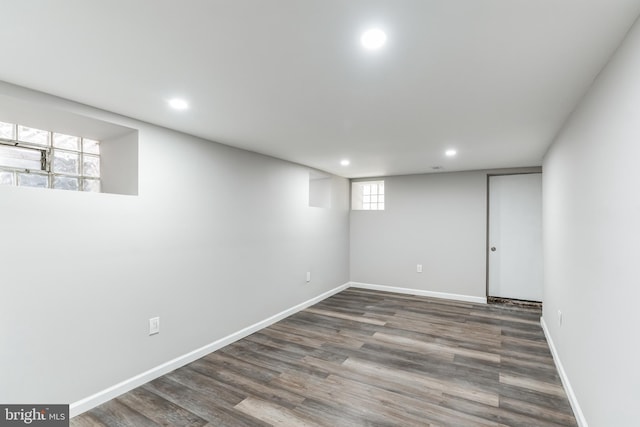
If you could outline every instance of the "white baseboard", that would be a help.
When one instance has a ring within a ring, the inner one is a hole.
[[[241,330],[172,360],[110,387],[95,394],[70,404],[70,417],[76,416],[146,383],[155,379],[202,357],[283,319],[323,300],[349,287],[349,282],[270,317],[245,328]]]
[[[487,304],[487,297],[480,297],[465,295],[430,291],[408,288],[404,288],[385,285],[380,285],[355,282],[349,282],[349,287],[390,292],[420,296],[469,302]]]
[[[564,369],[551,336],[549,332],[545,321],[543,317],[541,317],[540,322],[555,364],[574,414],[579,427],[588,427],[588,424],[579,404],[579,403],[570,383],[569,379]]]

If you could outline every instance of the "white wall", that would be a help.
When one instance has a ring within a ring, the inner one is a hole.
[[[385,177],[385,211],[351,211],[351,281],[480,297],[485,297],[486,275],[486,174],[479,172],[469,172]],[[423,273],[416,273],[416,264],[423,264]]]
[[[309,208],[309,168],[228,147],[4,84],[1,91],[55,109],[65,109],[139,130],[139,197],[0,186],[0,403],[72,403],[348,282],[348,181],[333,177],[331,209]],[[161,333],[148,337],[148,318],[161,316]],[[306,271],[312,271],[312,282],[305,284]]]
[[[385,177],[385,211],[351,211],[351,281],[403,288],[419,291],[458,295],[484,299],[486,295],[487,173],[513,173],[540,170],[536,168],[523,169],[429,174]],[[416,264],[423,264],[423,273],[416,273]]]
[[[640,199],[640,26],[637,22],[629,36],[547,153],[544,163],[543,186],[543,214],[545,265],[544,319],[584,418],[583,425],[609,427],[637,426],[640,397],[640,342],[637,328],[640,324]],[[561,327],[558,320],[558,310],[562,310],[563,320]]]

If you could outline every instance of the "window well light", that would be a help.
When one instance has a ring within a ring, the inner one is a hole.
[[[454,149],[450,149],[445,151],[445,155],[448,157],[452,157],[456,155],[457,153],[458,152]]]
[[[188,108],[188,104],[185,100],[177,98],[176,98],[169,100],[169,104],[173,109],[180,110],[184,110]]]
[[[375,50],[380,48],[385,44],[387,37],[385,33],[381,30],[377,28],[373,28],[368,30],[363,33],[360,40],[364,48],[371,50]]]
[[[350,165],[350,161],[348,159],[344,159],[340,161],[340,164],[343,166],[348,166]]]

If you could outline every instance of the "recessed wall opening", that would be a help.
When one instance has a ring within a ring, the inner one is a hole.
[[[309,171],[309,207],[327,208],[331,208],[331,176],[325,173],[318,171]]]
[[[77,114],[0,94],[0,121],[3,125],[2,135],[4,159],[0,184],[95,192],[128,195],[138,195],[138,130]]]

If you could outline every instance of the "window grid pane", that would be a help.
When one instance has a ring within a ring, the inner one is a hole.
[[[368,209],[366,210],[384,210],[384,183],[374,184],[368,185],[370,195],[363,197],[363,202],[364,201],[369,202]],[[368,200],[364,200],[365,198]]]
[[[93,154],[100,154],[99,147],[99,141],[86,138],[83,138],[82,142],[83,146],[82,152],[86,153]]]
[[[83,155],[83,175],[90,177],[100,177],[100,159],[98,156],[90,155]]]
[[[76,136],[54,133],[53,136],[53,147],[64,149],[76,151],[80,151],[80,138]]]
[[[32,173],[17,173],[17,182],[18,186],[36,187],[41,188],[46,188],[49,186],[49,182],[48,175],[44,174]]]
[[[53,176],[53,189],[74,190],[79,190],[79,178],[64,176]]]
[[[42,130],[19,125],[18,128],[18,140],[21,141],[40,145],[47,146],[49,145],[49,132]]]
[[[75,175],[79,175],[79,169],[80,157],[79,153],[57,150],[54,151],[52,168],[54,173],[58,173]]]
[[[101,187],[100,180],[96,179],[84,179],[83,182],[83,191],[90,192],[99,192],[101,191]]]
[[[15,140],[15,125],[10,123],[0,122],[0,138],[12,140]]]
[[[15,185],[15,173],[11,171],[0,170],[0,185]]]

